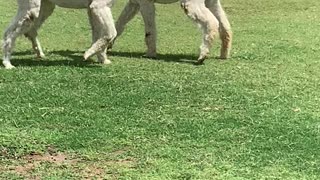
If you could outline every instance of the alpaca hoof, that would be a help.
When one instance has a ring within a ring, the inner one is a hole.
[[[229,58],[229,56],[227,55],[220,55],[219,59],[220,59],[224,60]]]
[[[5,69],[15,69],[15,66],[11,66],[13,65],[9,66],[6,66]]]
[[[87,61],[89,57],[89,56],[86,52],[83,57],[84,58],[83,61]]]
[[[16,67],[14,66],[10,63],[3,63],[3,64],[5,67],[5,69],[14,69]]]
[[[45,54],[38,54],[37,53],[36,58],[40,59],[44,59],[46,57]]]
[[[221,49],[220,56],[219,58],[222,59],[226,59],[230,58],[230,49]]]
[[[141,57],[146,58],[153,59],[157,59],[157,55],[155,54],[148,54],[148,53],[144,55]]]
[[[194,62],[194,65],[200,66],[198,65],[204,65],[204,60],[199,60],[196,62]]]
[[[83,58],[84,58],[83,61],[87,61],[88,60],[88,56],[86,55],[84,55]]]
[[[94,53],[90,52],[91,51],[86,51],[83,56],[84,57],[84,61],[88,60]]]
[[[207,56],[203,55],[201,55],[198,59],[196,63],[194,64],[196,65],[200,65],[204,64],[205,59],[207,59]]]
[[[112,63],[110,60],[105,60],[101,63],[104,65],[108,65]]]

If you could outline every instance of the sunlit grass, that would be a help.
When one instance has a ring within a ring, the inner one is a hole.
[[[30,178],[35,177],[65,179],[77,179],[89,176],[85,169],[89,167],[96,167],[91,176],[109,179],[300,179],[320,179],[320,147],[320,124],[319,120],[320,88],[320,35],[320,3],[316,0],[304,1],[300,0],[268,1],[249,0],[245,1],[235,1],[227,0],[223,3],[231,21],[235,37],[231,60],[223,61],[215,59],[219,51],[219,40],[212,49],[211,58],[206,61],[204,66],[196,66],[192,65],[197,56],[201,36],[200,32],[175,4],[164,6],[157,5],[157,15],[159,60],[145,59],[141,57],[145,50],[142,18],[138,15],[128,26],[124,34],[118,40],[109,56],[113,64],[105,67],[82,62],[82,54],[90,44],[90,32],[85,10],[69,10],[58,8],[41,29],[39,37],[47,57],[42,61],[35,59],[29,42],[23,37],[18,40],[12,62],[18,68],[11,71],[0,68],[0,178]],[[77,163],[63,164],[42,163],[25,174],[16,172],[16,167],[26,164],[24,157],[35,152],[42,154],[48,153],[52,147],[72,159],[78,159]],[[15,12],[15,2],[0,0],[0,28],[5,29]],[[114,16],[117,17],[125,2],[119,1],[114,8]]]

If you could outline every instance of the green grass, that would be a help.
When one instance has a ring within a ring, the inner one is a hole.
[[[69,10],[58,8],[41,29],[39,37],[47,56],[44,61],[35,60],[30,44],[24,37],[18,40],[12,62],[19,68],[12,70],[0,69],[0,179],[18,179],[40,177],[46,179],[77,179],[87,177],[113,179],[320,179],[320,70],[320,2],[316,0],[275,0],[263,1],[257,0],[239,1],[225,0],[223,3],[231,21],[235,37],[231,60],[221,61],[214,58],[219,53],[219,41],[212,50],[211,58],[206,61],[204,66],[191,65],[197,57],[201,36],[195,25],[181,11],[178,4],[157,7],[158,43],[159,60],[152,60],[141,58],[145,49],[142,17],[138,16],[129,24],[123,36],[119,38],[110,56],[113,64],[105,67],[82,62],[83,51],[90,45],[90,32],[85,10]],[[22,173],[17,172],[16,168],[28,164],[26,157],[35,152],[42,154],[49,152],[48,147],[52,147],[57,151],[77,161],[73,163],[60,163],[41,162],[31,169]],[[16,6],[15,2],[0,0],[0,29],[5,29],[15,12]],[[115,19],[119,14],[124,2],[118,1],[114,9]]]

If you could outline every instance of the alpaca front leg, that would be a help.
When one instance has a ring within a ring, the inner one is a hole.
[[[222,7],[220,0],[206,0],[206,5],[219,21],[219,26],[220,38],[222,42],[221,49],[220,58],[222,59],[226,59],[230,57],[230,53],[232,44],[232,32],[231,27],[225,12]]]
[[[98,62],[102,64],[107,65],[112,63],[107,57],[107,49],[106,49],[101,52],[97,54],[98,60]]]
[[[11,64],[11,54],[14,48],[15,42],[18,36],[22,34],[30,28],[32,23],[30,20],[24,18],[29,16],[26,14],[16,17],[15,18],[13,22],[5,32],[4,34],[3,41],[2,50],[3,48],[3,65],[4,65],[6,69],[11,69],[15,67]]]
[[[92,42],[95,42],[99,40],[100,34],[100,30],[96,28],[98,27],[95,23],[91,18],[89,18],[92,29]],[[105,48],[104,50],[97,53],[98,62],[102,64],[110,64],[111,62],[111,61],[107,59],[107,49]],[[89,13],[89,17],[91,17],[90,15]]]
[[[113,41],[117,34],[114,23],[111,11],[111,8],[106,5],[100,3],[103,3],[100,1],[93,1],[90,6],[88,10],[89,18],[91,22],[93,32],[99,34],[99,36],[95,42],[93,42],[92,46],[85,52],[84,57],[86,61],[89,57],[90,57],[96,54],[98,55],[98,57],[102,63],[107,64],[111,63],[107,58],[105,54],[106,49],[108,44],[109,43]]]
[[[218,21],[210,11],[209,9],[205,7],[204,0],[184,0],[186,1],[182,1],[181,5],[187,15],[194,21],[199,25],[203,32],[203,38],[202,43],[200,47],[200,54],[198,59],[197,64],[202,64],[204,60],[208,57],[215,35],[218,34],[218,29],[219,25]]]
[[[3,60],[2,62],[4,66],[7,69],[11,69],[15,67],[11,64],[10,58],[11,60],[11,54],[15,44],[16,39],[19,34],[20,33],[16,33],[15,29],[17,29],[13,26],[17,26],[16,24],[14,25],[12,24],[7,30],[5,33],[2,47],[3,53]]]
[[[147,47],[147,51],[146,56],[150,58],[156,58],[157,53],[156,52],[156,40],[157,36],[155,18],[155,6],[153,2],[148,0],[144,0],[143,3],[140,4],[140,10],[144,21],[145,27],[145,40]]]
[[[15,67],[11,64],[10,57],[11,59],[11,54],[14,48],[15,42],[18,36],[23,34],[29,31],[32,27],[34,24],[35,19],[38,18],[40,9],[40,0],[33,0],[31,4],[30,1],[20,0],[18,2],[19,8],[17,14],[10,25],[7,29],[4,34],[3,41],[2,50],[3,48],[3,65],[4,65],[6,69],[11,69]]]
[[[95,20],[93,14],[92,16],[92,11],[88,10],[89,21],[92,29],[92,43],[94,43],[98,41],[100,37],[101,31],[100,33],[101,29],[99,28],[99,24],[98,21]],[[111,61],[107,59],[106,50],[106,48],[104,51],[100,52],[97,53],[98,62],[105,64],[110,64],[111,62]]]

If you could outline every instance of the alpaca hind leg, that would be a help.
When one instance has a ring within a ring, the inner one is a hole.
[[[99,63],[107,65],[107,64],[111,64],[111,62],[107,57],[107,49],[106,47],[103,51],[97,54],[98,59]]]
[[[89,14],[91,21],[93,21],[99,31],[98,30],[99,37],[85,53],[84,56],[85,60],[86,60],[90,57],[96,54],[103,53],[104,53],[107,47],[108,43],[112,42],[116,36],[117,34],[114,23],[110,7],[106,5],[101,5],[99,1],[93,1],[90,6],[89,10]],[[109,63],[106,57],[106,56],[103,55],[99,57],[105,57],[105,59],[102,63]]]
[[[138,13],[140,8],[139,4],[129,1],[126,5],[122,12],[121,13],[116,23],[116,25],[117,35],[119,36],[123,33],[125,26],[129,21],[133,19],[134,16]]]
[[[37,31],[33,30],[28,31],[30,32],[25,33],[25,36],[31,41],[32,45],[32,47],[34,51],[36,54],[37,58],[43,58],[45,57],[45,53],[44,55],[40,42],[37,37]]]
[[[117,37],[119,37],[123,32],[127,23],[131,20],[132,20],[134,16],[138,13],[140,7],[139,4],[134,3],[130,1],[126,4],[126,5],[122,12],[121,13],[116,23]],[[108,45],[108,49],[112,49],[112,47],[116,38],[115,38],[113,42]]]
[[[232,32],[231,27],[225,12],[222,7],[220,1],[221,0],[206,0],[206,5],[219,21],[219,26],[220,38],[222,42],[221,49],[220,57],[221,59],[225,59],[229,58],[232,44]]]
[[[32,27],[34,24],[35,19],[38,18],[40,9],[40,0],[35,0],[31,3],[28,1],[23,0],[19,0],[18,2],[18,6],[19,6],[17,14],[5,32],[3,38],[3,43],[2,47],[3,51],[3,65],[4,65],[6,69],[11,69],[15,67],[11,64],[10,57],[11,59],[11,54],[14,48],[15,42],[18,36],[23,34],[29,31]]]
[[[39,16],[35,21],[34,26],[24,35],[31,41],[34,51],[35,51],[38,58],[44,58],[45,56],[41,47],[41,45],[37,37],[38,34],[37,33],[38,30],[45,21],[52,13],[55,8],[55,4],[47,0],[42,0],[40,10]]]
[[[147,49],[146,56],[150,58],[155,58],[156,56],[156,41],[157,35],[155,19],[155,7],[154,3],[148,0],[147,0],[143,2],[145,3],[141,3],[140,8],[141,13],[144,21],[145,27],[145,40],[147,47]]]
[[[200,47],[200,53],[197,64],[202,64],[205,59],[207,58],[211,48],[215,35],[218,34],[218,28],[219,26],[218,21],[210,11],[209,9],[205,7],[204,0],[200,0],[196,2],[194,1],[182,1],[181,5],[187,15],[195,22],[199,25],[203,32],[203,37],[202,44]]]

